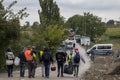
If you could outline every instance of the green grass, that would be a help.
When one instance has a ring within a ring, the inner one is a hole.
[[[106,35],[112,38],[120,38],[120,28],[108,28],[105,33]]]
[[[104,42],[107,43],[112,43],[114,48],[114,50],[116,50],[120,49],[120,28],[107,28],[106,32],[105,33],[102,37],[103,42],[102,40],[103,44]]]

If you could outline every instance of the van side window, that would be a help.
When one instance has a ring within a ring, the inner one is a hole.
[[[111,49],[111,46],[98,46],[98,49]]]
[[[98,46],[98,49],[104,49],[104,46]]]
[[[111,46],[107,46],[107,49],[111,49]]]

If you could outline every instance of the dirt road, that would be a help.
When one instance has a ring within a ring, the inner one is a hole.
[[[83,48],[78,44],[76,44],[76,47],[78,47],[80,51],[80,53],[84,58],[86,62],[85,65],[82,61],[81,63],[79,69],[80,67],[79,72],[79,76],[80,77],[76,78],[72,75],[70,75],[64,74],[64,77],[59,77],[58,79],[57,75],[57,71],[52,72],[54,71],[52,71],[50,72],[50,76],[49,80],[77,80],[81,80],[82,77],[86,70],[87,71],[90,67],[90,63],[89,59],[86,55],[85,53],[85,49]],[[0,73],[0,80],[48,80],[47,78],[43,78],[41,75],[41,67],[39,67],[36,69],[36,73],[35,78],[30,78],[30,79],[26,76],[29,76],[27,75],[27,71],[26,69],[25,77],[24,78],[20,78],[19,75],[19,71],[14,71],[13,73],[13,77],[12,78],[8,78],[7,75],[7,73]]]

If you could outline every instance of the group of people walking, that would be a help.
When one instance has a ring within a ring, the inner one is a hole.
[[[53,56],[51,52],[48,48],[44,47],[43,48],[43,49],[38,52],[36,51],[35,46],[28,46],[27,49],[26,49],[23,51],[17,56],[20,60],[20,77],[24,77],[25,75],[25,69],[27,65],[28,71],[28,78],[35,78],[35,71],[37,67],[38,62],[37,62],[39,59],[40,67],[41,65],[42,77],[44,77],[49,78],[50,74],[50,68],[51,64],[55,66],[55,62],[57,62],[57,75],[55,76],[60,77],[64,77],[64,67],[65,63],[68,63],[68,65],[72,65],[73,69],[74,76],[78,76],[79,67],[80,63],[80,59],[81,60],[85,63],[85,61],[82,56],[81,56],[78,48],[75,48],[68,53],[65,51],[64,51],[62,47],[59,47],[55,54],[55,59]],[[6,54],[5,54],[7,69],[8,73],[8,77],[13,77],[13,75],[12,75],[14,63],[15,57],[11,49],[9,48],[8,47]],[[38,60],[37,59],[38,57]]]

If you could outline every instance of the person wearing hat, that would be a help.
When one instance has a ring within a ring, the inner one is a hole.
[[[58,71],[57,77],[59,77],[61,72],[61,76],[61,77],[65,77],[63,75],[63,66],[66,60],[66,56],[64,51],[63,51],[62,47],[59,47],[57,51],[55,56],[56,56],[57,65]],[[60,70],[61,70],[62,71],[60,71]]]
[[[81,61],[85,63],[85,61],[83,57],[81,56],[83,55],[80,55],[79,49],[75,47],[74,50],[73,54],[72,55],[72,60],[73,68],[74,76],[77,77],[78,77],[79,70],[80,60],[83,60]]]

